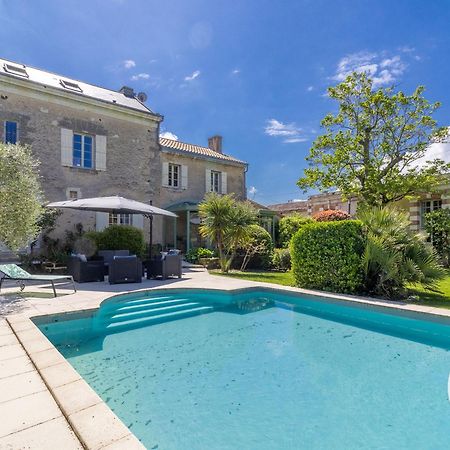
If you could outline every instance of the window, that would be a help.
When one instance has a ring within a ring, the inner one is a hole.
[[[60,79],[60,82],[61,84],[64,88],[80,92],[82,92],[82,90],[78,84],[73,82],[67,81],[69,80]]]
[[[93,137],[88,135],[77,134],[73,133],[73,150],[72,154],[73,158],[73,166],[78,167],[89,168],[93,168]]]
[[[168,186],[177,188],[180,187],[181,169],[181,165],[171,164],[169,162],[168,169]]]
[[[132,225],[132,214],[120,214],[110,213],[109,216],[109,225]]]
[[[436,200],[430,200],[422,201],[421,204],[421,208],[420,223],[422,228],[424,227],[425,223],[425,215],[430,212],[436,210],[441,209],[442,207],[442,202],[441,198]]]
[[[19,66],[7,63],[5,63],[3,67],[4,67],[5,72],[24,77],[28,78],[29,77],[27,72],[26,71],[25,66]]]
[[[69,199],[78,199],[78,191],[74,190],[70,190],[69,193]]]
[[[17,142],[17,122],[9,121],[5,121],[4,134],[4,141],[5,143],[16,144]]]
[[[221,172],[215,171],[211,171],[211,187],[210,191],[213,192],[217,193],[221,193]]]

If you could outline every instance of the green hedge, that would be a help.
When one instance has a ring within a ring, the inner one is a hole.
[[[300,216],[299,214],[291,214],[293,215],[286,216],[280,219],[278,226],[279,232],[279,243],[280,247],[284,248],[288,247],[291,239],[295,233],[305,225],[314,221],[309,217]]]
[[[142,256],[145,252],[145,244],[142,230],[132,226],[118,225],[112,225],[99,232],[87,232],[84,236],[94,241],[97,247],[97,250],[129,250],[131,254]]]
[[[362,255],[364,248],[364,242],[363,231],[361,222],[353,220],[346,220],[335,222],[318,222],[305,224],[292,238],[290,245],[293,272],[296,283],[299,287],[345,293],[354,293],[361,289],[362,281]]]

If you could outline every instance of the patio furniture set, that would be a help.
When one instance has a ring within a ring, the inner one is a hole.
[[[73,276],[74,280],[80,283],[85,282],[104,281],[104,277],[108,274],[108,280],[110,284],[123,283],[137,283],[142,281],[142,277],[145,276],[149,279],[159,277],[165,279],[171,276],[176,276],[180,279],[182,274],[181,270],[182,262],[181,256],[177,250],[173,250],[162,254],[155,258],[142,262],[140,258],[135,255],[130,255],[128,250],[104,250],[98,252],[98,256],[88,260],[84,255],[73,255],[69,258],[68,265],[68,273]]]

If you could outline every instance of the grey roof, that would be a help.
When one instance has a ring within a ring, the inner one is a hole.
[[[229,155],[217,152],[207,147],[191,144],[176,140],[160,137],[159,139],[160,145],[168,149],[176,150],[180,152],[185,152],[197,156],[211,158],[220,160],[224,162],[231,162],[239,164],[246,165],[247,163]]]
[[[102,101],[109,104],[113,104],[146,113],[155,114],[147,107],[136,98],[127,97],[122,93],[90,84],[61,75],[11,61],[0,58],[0,75],[28,81],[45,86],[49,86],[75,96],[82,96]],[[28,77],[8,72],[5,67],[5,64],[12,65],[25,70]],[[66,81],[79,86],[80,90],[72,89],[63,86],[62,81]]]

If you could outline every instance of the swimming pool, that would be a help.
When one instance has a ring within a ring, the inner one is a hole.
[[[448,449],[450,432],[450,324],[443,319],[423,320],[419,315],[322,298],[310,297],[269,289],[253,289],[229,293],[221,291],[167,289],[118,296],[104,302],[98,311],[85,317],[59,316],[36,321],[39,327],[80,374],[143,443],[148,449],[308,449],[399,448]]]

